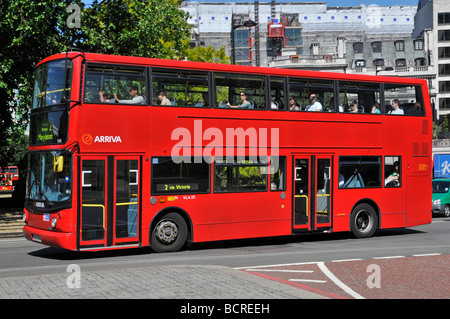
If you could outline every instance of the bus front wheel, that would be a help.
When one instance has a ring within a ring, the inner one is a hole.
[[[370,205],[365,203],[361,203],[353,209],[350,218],[351,225],[351,230],[354,235],[358,238],[365,238],[372,237],[376,232],[378,228],[378,221],[377,214],[374,208]]]
[[[183,247],[187,240],[188,234],[188,228],[186,222],[183,217],[176,213],[169,213],[165,215],[155,223],[151,233],[150,244],[152,249],[156,252],[174,252],[179,250]]]

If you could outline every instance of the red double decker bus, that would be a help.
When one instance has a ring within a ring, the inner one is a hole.
[[[9,166],[2,168],[0,166],[0,195],[5,194],[9,195],[13,193],[16,184],[19,179],[19,171],[17,166]]]
[[[353,232],[356,237],[371,237],[380,229],[407,227],[431,222],[431,156],[432,116],[426,80],[214,64],[70,52],[49,57],[38,64],[35,71],[35,90],[31,117],[24,233],[27,239],[47,245],[73,250],[95,250],[149,246],[157,252],[179,250],[187,243],[289,235],[313,232]]]

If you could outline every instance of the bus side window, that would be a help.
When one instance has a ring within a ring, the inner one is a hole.
[[[185,70],[160,69],[154,68],[152,71],[152,83],[154,95],[152,98],[152,105],[188,107],[210,107],[208,83],[208,74],[205,72]],[[164,97],[160,98],[156,95],[164,91]]]
[[[385,158],[384,173],[385,178],[384,183],[385,187],[400,187],[401,185],[401,157],[397,156],[386,156]]]
[[[266,109],[266,77],[246,74],[220,73],[215,73],[216,98],[215,107],[224,108],[229,108],[231,106],[238,109]],[[245,101],[241,99],[241,94],[245,94]]]
[[[270,77],[270,109],[275,110],[286,110],[285,99],[285,97],[284,78],[280,77]]]
[[[380,97],[380,83],[367,83],[353,82],[339,81],[339,106],[344,112],[353,113],[381,114],[381,110],[379,106],[381,102]]]
[[[295,101],[295,106],[291,106],[289,110],[296,110],[312,112],[334,112],[335,110],[334,105],[330,106],[330,99],[333,99],[334,93],[334,85],[333,81],[295,78],[291,77],[289,80],[289,98]]]
[[[385,98],[386,114],[399,115],[424,116],[425,114],[423,98],[421,88],[420,86],[416,86],[395,84],[385,84],[385,88],[384,92]]]
[[[381,157],[373,156],[341,156],[339,164],[339,178],[338,182],[339,188],[362,188],[381,187]]]
[[[273,191],[285,191],[286,189],[286,157],[284,156],[280,156],[278,157],[271,157],[270,160],[270,190]]]

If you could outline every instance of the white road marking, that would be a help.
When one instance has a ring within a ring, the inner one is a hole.
[[[289,270],[271,269],[245,269],[245,271],[254,272],[276,272],[293,273],[312,273],[315,271],[311,270]]]
[[[328,281],[324,280],[320,280],[304,279],[289,279],[290,282],[302,282],[319,283],[325,283]]]
[[[337,278],[330,270],[326,267],[324,262],[318,262],[317,265],[328,278],[347,293],[356,299],[365,299],[365,298],[354,291]]]

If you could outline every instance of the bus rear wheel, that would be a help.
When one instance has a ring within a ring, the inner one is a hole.
[[[183,217],[176,213],[168,213],[156,222],[152,230],[150,237],[150,244],[152,249],[156,252],[174,252],[180,250],[185,244],[187,240],[188,234],[188,228],[186,222]]]
[[[378,220],[377,215],[375,210],[370,204],[362,203],[355,207],[352,212],[350,218],[351,225],[351,230],[354,235],[358,238],[365,238],[372,237],[376,232],[378,228]]]

